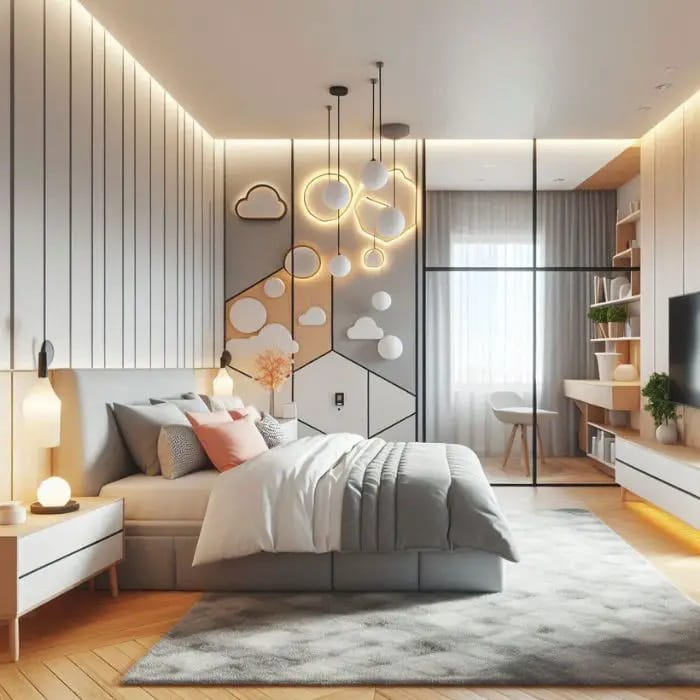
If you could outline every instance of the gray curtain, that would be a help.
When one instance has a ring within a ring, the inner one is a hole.
[[[507,428],[495,421],[488,405],[488,394],[499,389],[519,393],[528,404],[532,402],[531,381],[523,382],[524,368],[532,365],[532,272],[455,272],[428,272],[426,298],[426,439],[468,444],[484,457],[502,454]],[[586,312],[591,301],[593,273],[564,271],[560,272],[537,272],[537,307],[538,406],[559,412],[556,421],[544,430],[545,448],[550,455],[573,455],[577,453],[578,414],[572,402],[563,396],[562,379],[595,377],[595,362]],[[482,192],[432,191],[427,193],[427,266],[528,267],[532,265],[532,192]],[[546,191],[537,193],[537,261],[541,266],[608,266],[614,245],[616,191]]]

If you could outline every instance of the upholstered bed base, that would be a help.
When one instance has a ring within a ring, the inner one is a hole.
[[[342,553],[322,554],[261,554],[193,568],[191,564],[197,540],[196,535],[127,535],[125,541],[125,560],[119,565],[119,588],[145,590],[267,591],[427,591],[493,592],[503,590],[503,561],[499,556],[475,550],[452,552],[404,552],[384,554]]]

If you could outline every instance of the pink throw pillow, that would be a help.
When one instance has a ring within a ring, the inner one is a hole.
[[[262,416],[255,406],[249,405],[243,408],[230,410],[229,413],[232,419],[235,420],[245,419],[249,422],[253,424],[261,420]]]
[[[194,413],[186,412],[185,414],[193,428],[203,425],[209,425],[233,422],[233,419],[227,410],[223,410],[207,413]]]
[[[245,420],[231,421],[227,422],[193,425],[193,429],[204,450],[214,466],[221,472],[231,469],[256,456],[268,450],[264,440],[256,427]]]

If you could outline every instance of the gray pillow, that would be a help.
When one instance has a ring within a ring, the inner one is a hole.
[[[191,426],[177,425],[168,425],[161,428],[158,440],[157,449],[162,476],[169,479],[176,479],[194,471],[213,467],[195,434]]]
[[[168,425],[185,425],[189,426],[189,422],[182,411],[176,406],[170,403],[163,403],[155,405],[127,405],[115,403],[112,408],[122,436],[127,447],[139,469],[148,475],[158,475],[160,471],[157,450],[157,445],[161,427]]]
[[[273,448],[282,444],[285,442],[285,436],[279,422],[270,414],[264,413],[261,419],[255,423],[256,427],[262,436],[268,448]]]
[[[201,397],[211,411],[232,410],[241,409],[245,407],[243,400],[238,396],[227,396],[223,397],[219,396],[213,396],[201,395]]]
[[[199,396],[195,395],[192,397],[186,394],[184,398],[162,398],[158,399],[154,398],[150,399],[151,404],[156,405],[166,403],[172,404],[178,407],[182,412],[197,413],[208,413],[209,409],[203,400]]]

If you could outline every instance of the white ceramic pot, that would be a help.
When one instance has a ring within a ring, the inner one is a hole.
[[[619,358],[622,356],[621,353],[613,352],[599,352],[595,354],[598,366],[599,379],[602,381],[612,381],[615,368],[619,362]]]
[[[615,381],[619,381],[632,382],[637,380],[639,376],[634,365],[630,364],[618,364],[614,370],[613,377]]]
[[[675,421],[670,421],[670,422],[662,424],[656,428],[656,440],[663,444],[673,444],[677,442],[678,436],[677,427]]]

